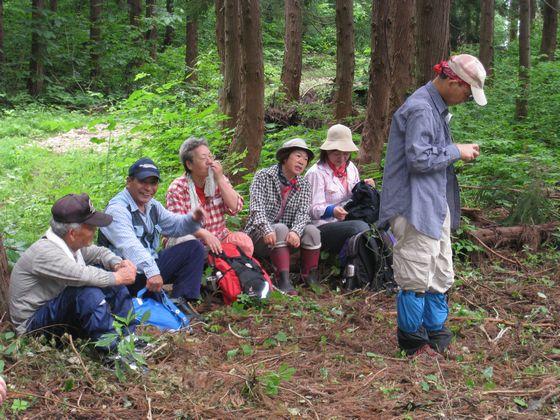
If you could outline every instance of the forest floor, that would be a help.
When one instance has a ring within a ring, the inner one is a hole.
[[[158,335],[156,343],[158,350],[148,361],[149,371],[144,374],[130,374],[122,383],[77,343],[74,351],[71,345],[58,350],[35,339],[18,340],[17,348],[8,351],[8,323],[3,323],[2,343],[10,398],[18,398],[4,405],[5,414],[18,411],[23,417],[124,418],[223,418],[246,417],[255,418],[302,417],[306,418],[381,417],[421,418],[434,417],[465,418],[548,418],[560,416],[560,295],[557,250],[547,250],[532,254],[526,250],[516,254],[524,267],[508,268],[487,259],[477,268],[459,264],[456,282],[449,295],[451,310],[449,324],[455,336],[451,354],[446,358],[408,358],[397,352],[394,296],[381,292],[358,291],[345,294],[323,287],[318,290],[302,290],[300,297],[290,298],[279,294],[260,306],[235,304],[232,308],[203,302],[199,308],[208,316],[208,324],[194,325],[195,335],[175,334]]]

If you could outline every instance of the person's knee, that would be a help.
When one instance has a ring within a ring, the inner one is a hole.
[[[422,324],[425,303],[424,294],[413,292],[415,291],[400,291],[397,295],[397,324],[400,329],[407,333],[416,333]]]
[[[351,231],[351,235],[348,236],[350,236],[366,231],[370,229],[370,225],[367,223],[361,220],[353,220],[350,225]]]
[[[446,296],[441,293],[431,293],[429,292],[425,294],[425,303],[423,317],[423,323],[428,331],[437,331],[442,329],[448,316],[448,306]]]
[[[277,242],[285,242],[287,236],[289,232],[289,228],[284,224],[282,223],[278,223],[273,225],[274,231],[275,231],[276,239]]]
[[[306,225],[303,232],[301,239],[301,245],[303,248],[312,249],[320,248],[321,244],[321,233],[319,229],[314,225]]]
[[[106,299],[104,294],[101,288],[97,287],[79,287],[76,292],[76,308],[78,313],[82,314],[94,312],[99,307],[103,305],[107,305]]]

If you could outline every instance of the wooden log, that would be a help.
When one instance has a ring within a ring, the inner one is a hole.
[[[5,320],[9,319],[9,281],[10,275],[8,261],[6,253],[6,250],[3,245],[3,238],[0,232],[0,320]]]
[[[519,249],[524,245],[529,245],[532,249],[536,249],[543,243],[547,242],[550,238],[553,232],[560,226],[560,222],[551,222],[546,224],[534,225],[526,225],[506,227],[502,227],[486,228],[474,230],[469,233],[477,238],[489,247],[511,247]]]

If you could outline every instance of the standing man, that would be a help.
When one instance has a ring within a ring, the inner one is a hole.
[[[108,226],[112,220],[111,216],[95,210],[88,195],[69,194],[58,200],[51,209],[52,217],[49,228],[43,237],[36,242],[19,258],[12,271],[9,290],[11,318],[18,334],[29,333],[35,331],[57,336],[69,331],[73,336],[97,340],[106,333],[115,333],[113,313],[125,319],[133,307],[129,292],[125,286],[134,283],[137,268],[129,261],[123,260],[108,249],[92,245],[97,227]],[[116,346],[116,342],[101,350],[112,350]],[[133,333],[135,327],[134,323],[127,328]]]
[[[107,245],[117,254],[134,263],[139,271],[135,283],[128,288],[134,297],[145,286],[152,292],[159,292],[164,284],[173,283],[172,299],[179,308],[188,315],[197,315],[189,302],[198,300],[200,294],[200,288],[205,258],[205,250],[201,242],[196,240],[184,242],[158,252],[162,234],[169,237],[178,237],[194,233],[200,229],[205,213],[200,207],[189,214],[181,215],[172,213],[164,208],[162,204],[153,198],[158,189],[160,178],[159,170],[150,158],[141,158],[129,168],[125,189],[110,200],[105,212],[113,217],[113,223],[100,231],[100,244]]]
[[[458,227],[460,219],[460,201],[458,184],[453,165],[458,160],[471,161],[479,157],[479,144],[454,144],[449,125],[451,115],[448,110],[448,106],[460,104],[473,98],[478,105],[484,106],[487,102],[483,89],[486,75],[484,67],[476,57],[466,54],[454,56],[434,66],[436,78],[414,92],[394,114],[390,131],[384,172],[379,225],[390,224],[397,242],[393,251],[395,279],[401,289],[397,296],[397,335],[399,346],[409,355],[422,351],[434,356],[434,350],[442,354],[451,341],[452,334],[444,325],[448,315],[447,291],[454,283],[454,274],[450,236],[451,230]]]

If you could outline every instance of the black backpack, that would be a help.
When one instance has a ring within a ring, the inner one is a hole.
[[[347,240],[340,254],[340,259],[344,268],[343,278],[344,287],[349,290],[360,288],[366,288],[375,291],[385,289],[393,289],[395,285],[392,266],[392,243],[389,232],[383,231],[378,231],[375,229],[370,229],[354,235]]]
[[[375,188],[362,181],[361,181],[353,187],[351,199],[344,207],[344,208],[348,213],[345,220],[362,220],[370,225],[376,223],[379,217],[380,201],[380,194]]]

